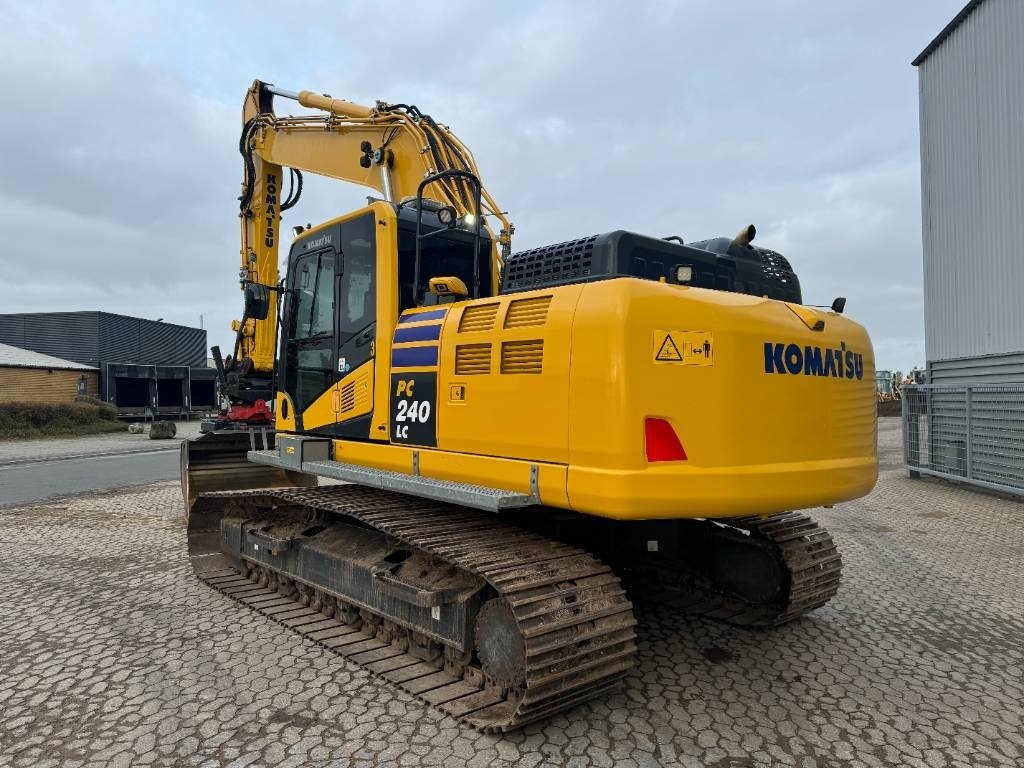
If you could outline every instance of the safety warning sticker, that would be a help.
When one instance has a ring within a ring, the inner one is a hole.
[[[712,332],[672,330],[660,330],[654,332],[653,339],[654,360],[658,362],[702,366],[713,366],[714,343]]]

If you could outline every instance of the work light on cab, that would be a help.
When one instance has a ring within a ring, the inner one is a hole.
[[[452,206],[444,206],[437,210],[438,221],[445,226],[454,226],[457,220],[457,212]]]

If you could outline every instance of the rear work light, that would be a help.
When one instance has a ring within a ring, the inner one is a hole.
[[[647,462],[672,461],[680,461],[688,459],[686,453],[677,435],[668,421],[658,418],[645,418],[645,447]]]

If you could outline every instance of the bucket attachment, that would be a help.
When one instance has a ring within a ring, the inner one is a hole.
[[[187,515],[191,510],[199,494],[217,491],[289,487],[313,487],[318,485],[318,478],[314,475],[249,462],[246,455],[252,446],[249,431],[207,433],[197,438],[182,441],[180,454],[181,488]],[[266,437],[268,449],[273,447],[273,434],[268,432]]]

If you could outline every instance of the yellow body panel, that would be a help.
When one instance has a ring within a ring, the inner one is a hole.
[[[277,431],[287,433],[296,432],[296,426],[294,402],[288,394],[282,391],[277,391],[275,399],[275,424]]]
[[[323,393],[307,407],[302,416],[304,430],[313,431],[365,415],[373,411],[373,397],[375,361],[371,359],[348,374]]]
[[[618,519],[718,517],[774,513],[849,500],[869,492],[877,478],[873,354],[865,329],[844,316],[757,297],[627,278],[621,278],[451,304],[441,331],[438,373],[436,448],[334,441],[337,460],[413,474],[413,451],[417,451],[420,475],[529,493],[530,465],[539,466],[543,504]],[[647,462],[643,422],[651,416],[669,421],[688,455],[685,461]],[[377,418],[388,419],[386,376],[378,375]]]
[[[587,284],[573,321],[573,371],[570,398],[571,446],[567,490],[574,510],[615,517],[711,517],[769,513],[833,503],[858,497],[872,489],[877,477],[873,352],[865,329],[841,315],[820,312],[823,328],[815,332],[782,302],[739,294],[624,279]],[[674,331],[711,333],[714,340],[711,365],[657,361],[658,331],[669,318]],[[668,420],[687,453],[687,461],[648,463],[645,459],[643,421],[649,416]],[[804,372],[803,353],[806,348],[825,350],[861,355],[860,375],[826,376]],[[799,373],[768,371],[765,344],[793,346],[802,354]]]
[[[507,295],[490,300],[455,304],[449,313],[441,335],[440,372],[438,391],[438,447],[447,451],[493,455],[542,462],[568,463],[571,320],[583,286],[575,285],[558,289]],[[520,309],[531,304],[530,313]]]

